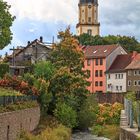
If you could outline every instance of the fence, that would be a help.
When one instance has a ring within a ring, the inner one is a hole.
[[[37,100],[37,96],[0,96],[0,105],[4,105],[3,106],[10,104],[19,102],[24,101],[30,101]]]
[[[124,100],[124,104],[125,114],[127,118],[127,122],[130,128],[133,128],[134,126],[134,122],[137,123],[138,129],[139,132],[140,130],[140,102],[138,101],[137,100],[134,105],[134,102],[125,98]]]
[[[124,97],[125,93],[95,93],[98,103],[102,103],[100,104],[107,103],[114,104],[115,102],[122,103],[123,105],[124,101]]]

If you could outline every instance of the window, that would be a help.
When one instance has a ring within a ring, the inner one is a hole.
[[[129,69],[128,74],[128,76],[131,76],[131,71]]]
[[[87,73],[90,78],[91,76],[91,71],[89,70],[88,69]]]
[[[118,75],[116,73],[115,75],[115,79],[118,79]]]
[[[119,73],[118,75],[118,79],[121,79],[121,75]]]
[[[100,82],[100,86],[102,87],[103,86],[103,82],[101,80]]]
[[[134,86],[137,86],[137,81],[134,81]]]
[[[112,78],[111,77],[110,73],[109,75],[108,73],[108,79]]]
[[[87,60],[87,66],[90,66],[91,62],[91,60]]]
[[[128,86],[131,86],[131,80],[128,81]]]
[[[87,32],[89,35],[92,35],[92,30],[90,29],[88,29]]]
[[[123,74],[121,74],[121,79],[123,79]]]
[[[119,89],[117,85],[116,88],[117,92]]]
[[[96,81],[95,84],[96,87],[98,87],[98,81]]]
[[[98,70],[96,70],[95,73],[95,77],[98,77]]]
[[[134,71],[134,75],[136,76],[137,75],[137,71]]]
[[[88,22],[91,22],[91,17],[88,17]]]
[[[98,65],[98,59],[95,60],[96,65]]]
[[[103,72],[104,71],[100,70],[100,77],[103,77]]]
[[[140,86],[140,79],[138,82],[138,86]]]
[[[100,59],[100,65],[103,65],[103,59]]]
[[[122,91],[122,86],[120,86],[120,91]]]

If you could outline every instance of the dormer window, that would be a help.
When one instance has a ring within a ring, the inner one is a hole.
[[[104,50],[104,53],[108,52],[106,51],[108,50]]]
[[[98,51],[97,50],[93,52],[94,54]]]

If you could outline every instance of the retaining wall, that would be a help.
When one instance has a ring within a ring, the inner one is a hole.
[[[134,128],[130,128],[128,124],[127,119],[125,113],[125,112],[123,109],[121,113],[120,129],[120,140],[138,140],[136,139],[140,137],[140,132],[138,132],[138,128],[136,124],[134,124]]]
[[[22,110],[11,112],[4,113],[0,114],[0,140],[16,140],[17,136],[20,132],[22,130],[29,131],[33,131],[37,126],[39,122],[40,118],[40,111],[39,107],[35,107],[37,108],[33,108]]]

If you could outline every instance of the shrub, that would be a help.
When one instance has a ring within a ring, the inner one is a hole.
[[[70,129],[69,129],[62,125],[60,125],[56,128],[47,128],[43,131],[39,135],[35,136],[29,133],[22,132],[20,135],[20,138],[16,139],[19,140],[70,140],[71,133]]]
[[[34,85],[35,77],[29,73],[25,73],[27,74],[24,74],[23,79],[25,81],[31,86],[33,86]]]
[[[85,102],[81,108],[80,112],[78,114],[78,120],[79,122],[78,127],[81,129],[87,129],[89,127],[93,126],[93,125],[96,121],[96,116],[98,109],[98,105],[95,99],[95,97],[96,96],[92,95],[88,97]]]
[[[64,103],[58,103],[56,106],[56,108],[54,112],[54,116],[64,125],[70,128],[73,128],[77,126],[77,114],[75,110],[73,110],[73,108]]]
[[[1,63],[0,66],[0,78],[3,78],[6,73],[9,73],[9,64],[5,63]]]
[[[103,134],[104,127],[101,125],[96,125],[92,127],[92,132],[93,134],[98,136],[102,136]]]

